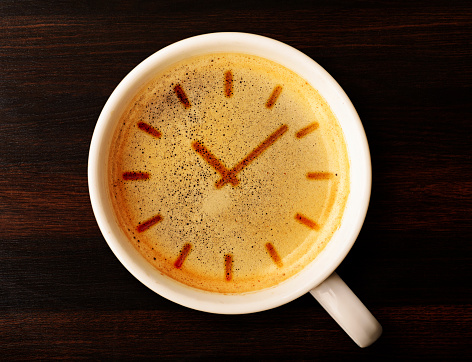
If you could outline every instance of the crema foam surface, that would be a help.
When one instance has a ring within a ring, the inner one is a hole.
[[[325,246],[339,226],[349,192],[349,163],[342,131],[329,106],[316,90],[298,75],[276,63],[259,57],[241,54],[224,53],[195,57],[176,64],[158,74],[141,89],[128,106],[114,132],[108,163],[109,190],[118,223],[131,242],[152,265],[164,274],[191,287],[222,293],[243,293],[273,286],[294,275],[314,259]]]

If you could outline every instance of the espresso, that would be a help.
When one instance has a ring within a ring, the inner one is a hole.
[[[162,273],[189,286],[214,292],[229,293],[243,293],[274,286],[299,272],[321,252],[339,226],[349,192],[349,163],[342,131],[329,106],[318,92],[297,74],[274,62],[252,55],[226,53],[198,56],[178,63],[160,72],[139,91],[123,113],[114,133],[108,160],[108,186],[117,221],[130,241],[149,262]]]

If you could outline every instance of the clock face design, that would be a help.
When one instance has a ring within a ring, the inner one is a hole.
[[[342,133],[335,117],[322,97],[300,77],[276,63],[253,56],[226,53],[200,56],[175,65],[160,73],[141,90],[127,108],[114,134],[109,157],[109,189],[117,220],[128,238],[147,260],[163,273],[192,287],[224,293],[245,292],[272,286],[297,273],[321,251],[339,225],[349,190],[349,163]]]

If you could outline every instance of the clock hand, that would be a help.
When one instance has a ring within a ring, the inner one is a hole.
[[[192,143],[192,148],[219,173],[223,178],[229,182],[235,187],[239,182],[235,175],[228,175],[229,171],[205,146],[201,143],[197,141]]]
[[[270,146],[282,136],[288,129],[288,125],[282,125],[274,132],[269,136],[258,146],[241,161],[234,167],[224,175],[222,177],[216,184],[216,188],[220,188],[226,184],[226,183],[230,182],[234,185],[231,181],[236,175],[239,172],[243,169],[253,160],[261,154]]]

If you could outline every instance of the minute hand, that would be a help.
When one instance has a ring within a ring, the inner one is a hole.
[[[233,177],[243,169],[252,161],[261,154],[270,146],[284,134],[288,129],[288,125],[282,125],[274,132],[269,136],[258,146],[251,152],[216,183],[216,187],[220,188],[232,180]]]

